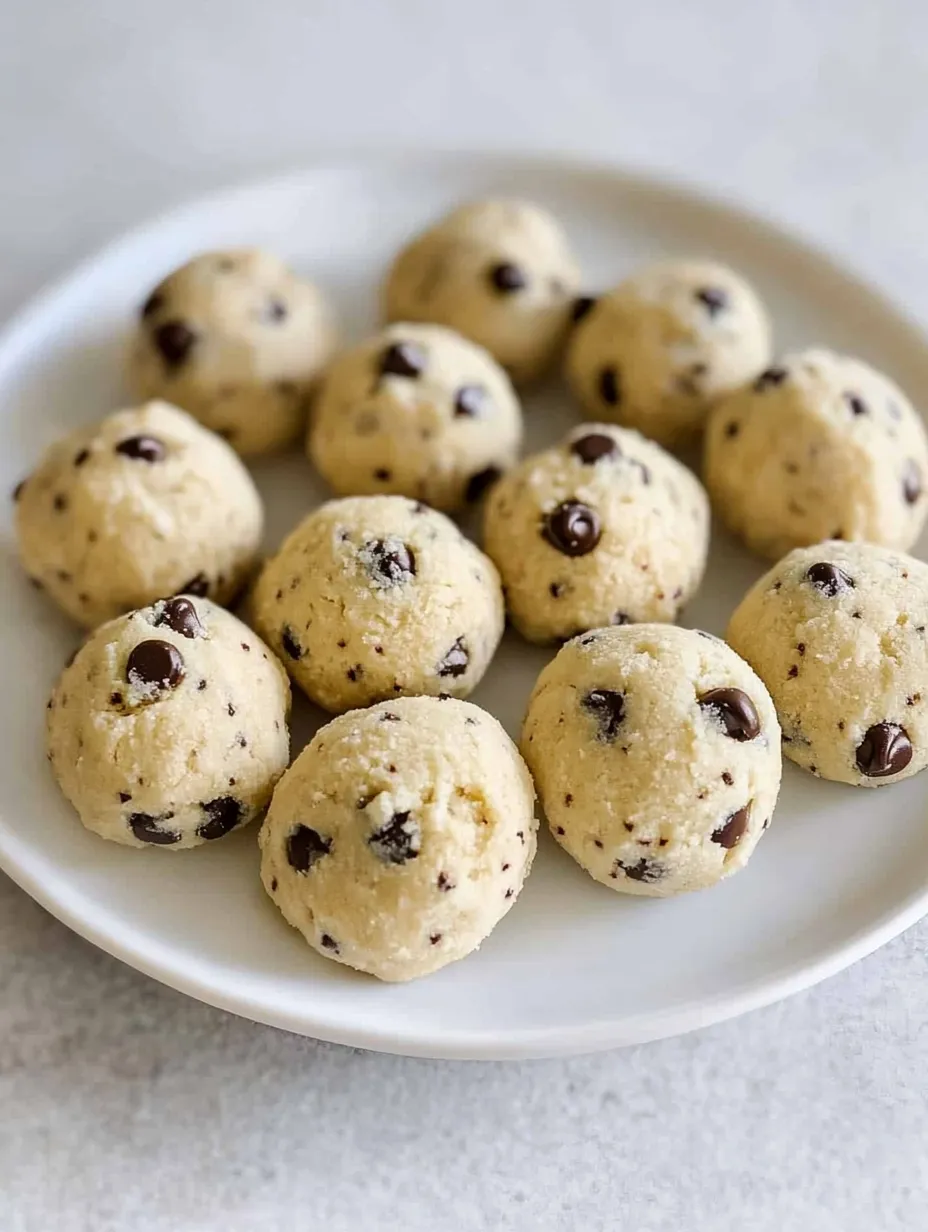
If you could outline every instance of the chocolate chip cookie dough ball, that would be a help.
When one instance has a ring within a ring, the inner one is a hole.
[[[904,555],[874,545],[827,542],[791,552],[754,585],[732,616],[726,638],[749,661],[771,691],[783,730],[783,751],[793,762],[822,777],[860,786],[879,786],[911,776],[928,765],[928,565]]]
[[[780,729],[769,693],[750,667],[720,640],[698,631],[645,624],[636,628],[600,629],[569,642],[539,676],[529,706],[520,743],[555,838],[592,877],[610,888],[638,895],[665,896],[710,886],[745,866],[773,813],[781,777]]]
[[[430,973],[473,952],[514,904],[535,854],[534,792],[530,776],[515,747],[496,720],[473,704],[415,696],[344,714],[319,731],[281,781],[260,834],[262,883],[285,917],[320,954],[389,981],[403,981]]]
[[[579,287],[579,269],[557,220],[536,206],[520,201],[492,200],[472,203],[456,209],[401,250],[389,272],[384,291],[384,313],[389,321],[429,321],[448,326],[486,348],[507,369],[516,384],[535,379],[553,362],[568,329],[574,297]]]
[[[277,652],[294,679],[314,702],[335,713],[401,694],[468,695],[482,678],[502,635],[504,615],[499,577],[492,563],[443,515],[407,498],[392,496],[344,499],[325,504],[306,517],[264,568],[254,590],[253,611],[257,628]]]
[[[485,511],[485,548],[501,573],[510,617],[522,635],[534,642],[560,641],[592,627],[643,621],[673,621],[699,586],[705,565],[709,531],[708,501],[698,480],[678,461],[636,432],[609,425],[586,424],[574,430],[561,444],[525,460],[492,488]]]
[[[182,591],[229,603],[244,585],[255,562],[263,527],[263,505],[251,477],[230,447],[183,412],[164,403],[155,402],[120,412],[75,432],[53,446],[16,493],[16,527],[22,563],[29,574],[69,616],[91,628],[127,610]]]
[[[757,376],[770,360],[770,327],[765,309],[751,286],[732,270],[713,262],[667,261],[643,269],[600,298],[577,301],[577,321],[566,352],[566,375],[575,394],[589,415],[619,422],[671,447],[686,445],[700,435],[713,400]]]
[[[153,290],[144,303],[130,362],[130,376],[140,397],[162,397],[186,409],[208,427],[222,435],[243,455],[257,454],[291,445],[302,435],[308,397],[335,348],[335,332],[330,309],[315,286],[296,275],[277,257],[259,250],[242,249],[202,254],[172,273]]]
[[[765,371],[752,385],[722,401],[713,412],[706,435],[705,478],[714,506],[727,524],[755,552],[774,559],[797,547],[829,539],[861,540],[904,550],[916,541],[928,511],[925,487],[928,470],[928,445],[923,423],[895,383],[859,360],[820,350],[811,350],[788,356]]]
[[[159,602],[105,624],[91,636],[62,675],[47,706],[47,747],[52,769],[65,796],[73,804],[85,826],[102,837],[131,847],[162,846],[177,850],[215,840],[261,816],[288,761],[289,681],[277,660],[249,628],[211,601],[188,595]]]
[[[335,491],[344,495],[395,493],[417,498],[435,507],[450,510],[476,499],[489,484],[515,462],[521,440],[522,420],[520,406],[507,376],[486,351],[442,326],[399,324],[341,355],[330,369],[315,407],[308,439],[310,457]]]

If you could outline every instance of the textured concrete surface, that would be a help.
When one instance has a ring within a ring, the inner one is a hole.
[[[89,948],[0,878],[0,1232],[166,1232],[297,1229],[470,1232],[478,1229],[883,1232],[925,1228],[928,1175],[925,1075],[928,1071],[928,923],[821,987],[776,1007],[692,1036],[621,1053],[559,1062],[461,1065],[378,1057],[289,1037],[218,1013],[160,987]],[[761,208],[848,259],[928,322],[925,197],[928,186],[928,8],[914,0],[779,0],[760,7],[737,0],[672,0],[641,6],[615,0],[354,1],[248,0],[97,0],[57,5],[11,0],[0,6],[0,314],[125,225],[209,186],[310,160],[319,150],[363,146],[570,148],[669,171]]]

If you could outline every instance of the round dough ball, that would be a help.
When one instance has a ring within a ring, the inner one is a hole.
[[[485,516],[485,548],[501,573],[510,617],[523,636],[536,643],[563,640],[592,627],[642,621],[673,621],[698,588],[704,570],[709,536],[708,500],[698,480],[681,463],[634,431],[603,424],[585,424],[571,432],[561,444],[527,459],[491,489]]]
[[[751,386],[722,401],[711,415],[706,438],[705,477],[713,502],[725,522],[755,552],[775,559],[796,547],[834,538],[866,541],[904,550],[916,541],[928,512],[925,485],[928,474],[928,443],[923,423],[895,383],[859,360],[816,349],[790,355],[763,373]]]
[[[162,397],[181,406],[226,439],[244,456],[291,446],[303,432],[308,398],[337,341],[329,307],[314,284],[296,276],[280,259],[264,251],[244,249],[202,254],[172,273],[155,288],[144,303],[130,361],[130,377],[140,397]]]
[[[86,827],[106,839],[137,848],[156,845],[179,851],[220,837],[262,815],[288,760],[289,681],[279,662],[247,626],[209,600],[188,595],[165,600],[110,621],[91,635],[61,676],[47,706],[47,752],[58,783]]]
[[[416,238],[397,256],[387,278],[383,296],[386,319],[393,321],[426,321],[446,325],[485,347],[507,370],[517,384],[537,378],[554,360],[568,330],[574,297],[580,285],[579,269],[557,220],[536,206],[520,201],[492,200],[475,202],[458,208]]]
[[[625,424],[670,447],[689,444],[700,434],[713,401],[756,376],[770,360],[770,326],[765,308],[751,286],[731,269],[704,260],[667,261],[642,269],[601,298],[578,302],[578,322],[569,341],[565,373],[576,396],[589,414]]]
[[[457,701],[412,696],[345,714],[321,729],[280,782],[260,834],[262,883],[285,917],[320,954],[389,981],[403,981],[430,973],[474,951],[513,905],[532,864],[536,846],[533,784],[518,750],[495,719],[477,706]]]
[[[784,753],[793,761],[820,777],[873,788],[911,776],[928,765],[928,566],[916,559],[872,545],[831,541],[792,551],[752,587],[733,614],[726,638],[751,663],[771,692],[782,724]]]
[[[486,351],[440,325],[393,325],[376,337],[342,354],[330,369],[313,412],[308,441],[310,458],[338,494],[395,493],[418,498],[440,509],[454,509],[476,499],[517,458],[522,432],[521,408],[507,376]]]
[[[338,712],[402,694],[448,694],[464,698],[477,686],[491,660],[503,631],[504,609],[498,574],[492,563],[443,515],[407,498],[388,496],[335,500],[316,509],[292,533],[260,574],[252,602],[256,625],[309,698],[331,712]]]
[[[255,562],[263,528],[263,503],[249,474],[231,448],[183,412],[164,403],[155,402],[115,413],[53,444],[34,473],[16,491],[16,527],[22,564],[33,579],[76,621],[91,628],[127,610],[184,590],[228,604],[243,587]]]
[[[697,631],[658,625],[596,630],[567,643],[540,675],[530,700],[520,743],[556,841],[596,880],[613,889],[638,895],[664,896],[707,887],[744,867],[768,824],[777,799],[781,774],[780,728],[770,695],[750,667],[719,639]]]

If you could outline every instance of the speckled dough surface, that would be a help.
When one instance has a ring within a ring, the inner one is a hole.
[[[718,404],[709,422],[706,439],[705,477],[714,505],[732,530],[759,554],[775,559],[794,548],[832,538],[872,542],[905,551],[917,539],[928,511],[925,489],[928,455],[924,425],[905,396],[891,380],[859,360],[816,349],[788,356],[764,372],[751,386]]]
[[[91,628],[127,610],[186,589],[228,603],[243,586],[255,562],[263,527],[263,505],[250,475],[228,445],[184,413],[164,403],[152,402],[135,409],[118,412],[57,442],[16,493],[16,529],[24,569],[73,619]]]
[[[256,454],[290,445],[300,437],[306,417],[307,399],[336,345],[332,314],[316,287],[297,276],[279,258],[261,250],[242,249],[202,254],[167,276],[145,300],[130,359],[130,377],[142,397],[162,397],[181,406],[227,439],[241,454]]]
[[[781,770],[780,729],[769,693],[750,667],[723,642],[705,633],[659,625],[593,631],[567,643],[540,675],[529,703],[521,744],[551,828],[558,842],[597,880],[615,890],[659,897],[707,887],[745,866],[772,815],[779,789]]]
[[[528,772],[512,741],[493,717],[470,703],[415,696],[342,715],[320,730],[279,784],[260,836],[263,885],[288,920],[320,954],[390,981],[406,980],[432,972],[474,951],[513,905],[531,866],[536,845],[533,786]]]
[[[636,273],[606,295],[578,302],[577,319],[567,350],[566,373],[574,393],[589,414],[635,428],[667,446],[684,445],[700,434],[713,400],[755,377],[770,359],[770,327],[766,311],[753,289],[735,271],[708,261],[682,260],[657,263]]]
[[[581,275],[559,224],[546,212],[527,202],[494,200],[471,203],[456,209],[418,237],[400,252],[389,272],[384,290],[384,309],[388,321],[429,321],[448,326],[487,348],[518,383],[536,378],[552,363],[564,341]]]
[[[278,661],[248,627],[209,600],[182,595],[118,618],[100,627],[81,648],[56,685],[47,711],[47,749],[55,777],[87,828],[110,840],[138,848],[154,845],[178,850],[216,839],[262,814],[288,761],[289,682]]]
[[[335,491],[342,494],[395,493],[418,498],[437,508],[454,509],[478,498],[484,489],[516,460],[522,433],[522,411],[507,375],[485,350],[442,326],[400,324],[391,326],[376,337],[340,355],[328,373],[313,411],[308,441],[310,457]]]
[[[562,640],[592,627],[640,621],[672,621],[700,584],[705,564],[709,530],[708,500],[698,480],[681,463],[636,432],[609,425],[585,424],[571,432],[561,444],[525,460],[491,489],[485,515],[485,548],[501,572],[511,619],[526,638],[539,642]]]
[[[753,586],[732,616],[727,635],[731,644],[752,664],[771,692],[782,724],[784,753],[799,765],[823,777],[862,786],[880,786],[916,774],[928,763],[928,565],[903,554],[867,544],[827,542],[791,552]]]
[[[351,498],[327,503],[312,513],[294,530],[258,578],[252,602],[256,626],[277,651],[293,677],[310,698],[330,711],[338,712],[404,693],[468,695],[484,674],[503,632],[504,610],[498,574],[491,561],[442,514],[401,496]]]

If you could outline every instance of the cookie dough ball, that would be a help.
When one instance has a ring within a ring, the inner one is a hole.
[[[924,425],[902,392],[886,377],[858,360],[817,349],[790,355],[763,373],[752,385],[722,401],[713,412],[706,436],[705,477],[713,502],[724,521],[755,552],[774,559],[795,548],[828,539],[862,540],[904,550],[916,541],[928,511],[925,486],[928,469],[928,447]]]
[[[784,753],[793,761],[820,777],[872,788],[910,777],[928,764],[928,565],[907,556],[872,545],[832,541],[793,551],[756,583],[732,615],[727,637],[732,646],[749,661],[771,691],[782,724]]]
[[[303,432],[308,397],[335,346],[335,334],[330,311],[316,286],[297,276],[278,258],[264,251],[247,249],[208,253],[195,258],[165,278],[145,300],[130,360],[130,377],[141,397],[162,397],[186,409],[208,427],[222,435],[243,455],[263,453],[293,444]]]
[[[502,635],[504,614],[499,578],[493,564],[445,516],[419,503],[398,496],[353,498],[329,502],[307,516],[263,569],[255,588],[253,606],[256,626],[278,653],[293,677],[312,700],[334,713],[402,694],[468,695],[482,678]]]
[[[533,783],[517,750],[497,721],[475,705],[453,700],[418,697],[399,699],[338,717],[320,731],[280,782],[260,835],[262,883],[289,923],[322,955],[389,981],[403,981],[430,973],[474,951],[513,905],[530,868],[536,848]]]
[[[426,321],[446,325],[485,347],[509,372],[516,384],[535,379],[552,363],[566,335],[580,278],[578,267],[558,222],[545,211],[523,201],[490,200],[463,205],[417,237],[398,255],[388,275],[384,291],[384,309],[388,321]]]
[[[540,675],[529,703],[521,744],[555,838],[592,877],[610,888],[637,895],[665,896],[710,886],[745,866],[773,813],[781,777],[780,728],[771,698],[760,679],[723,641],[701,632],[657,625],[590,632],[568,643]]]
[[[16,527],[21,558],[28,573],[69,616],[91,628],[127,610],[184,591],[229,603],[244,585],[256,559],[263,528],[263,505],[251,477],[230,447],[183,412],[164,403],[152,402],[135,409],[120,411],[61,440],[48,451],[36,471],[16,490]]]
[[[106,839],[138,848],[154,845],[179,850],[217,839],[261,816],[288,761],[289,681],[277,660],[248,627],[209,600],[188,595],[159,602],[105,624],[90,637],[61,676],[47,706],[47,747],[52,769],[63,792],[87,828]]]
[[[418,498],[440,509],[454,509],[476,499],[517,458],[522,432],[521,410],[508,377],[486,351],[442,326],[399,324],[340,356],[331,367],[315,407],[308,440],[310,456],[329,484],[340,494],[395,493]]]
[[[525,460],[491,490],[486,510],[484,546],[501,573],[510,617],[523,636],[536,643],[563,640],[592,627],[643,621],[673,621],[699,586],[705,565],[709,531],[708,501],[698,480],[678,461],[634,431],[603,424],[586,424],[573,431],[561,444]]]
[[[669,261],[645,268],[602,297],[577,301],[578,322],[569,341],[565,373],[576,396],[589,414],[633,427],[666,446],[687,445],[701,433],[712,401],[756,376],[770,360],[770,327],[765,309],[752,287],[733,271],[721,265],[704,261]]]

